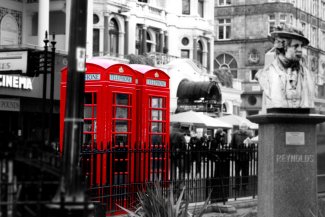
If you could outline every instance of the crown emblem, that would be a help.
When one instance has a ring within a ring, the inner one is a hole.
[[[157,72],[154,74],[155,78],[158,78],[159,77],[159,73]]]
[[[124,72],[124,70],[122,66],[119,68],[119,72],[122,73]]]

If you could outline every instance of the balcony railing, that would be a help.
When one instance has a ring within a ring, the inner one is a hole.
[[[175,59],[180,58],[178,57],[162,53],[156,52],[152,52],[147,54],[152,60],[153,58],[154,63],[156,66],[168,64],[171,61]]]

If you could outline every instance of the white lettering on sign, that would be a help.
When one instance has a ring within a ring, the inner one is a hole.
[[[100,80],[100,74],[85,74],[85,80],[87,81],[96,80]]]
[[[4,87],[11,88],[19,89],[32,90],[32,83],[31,78],[22,76],[1,75],[0,75],[0,87]]]
[[[286,135],[286,145],[305,145],[305,136],[304,132],[286,132],[285,137]]]
[[[23,72],[21,73],[26,73],[27,69],[27,51],[16,51],[14,52],[0,52],[0,71],[20,70]]]
[[[86,53],[86,49],[81,47],[77,47],[76,50],[76,62],[77,66],[76,67],[78,72],[84,72],[85,70],[85,63]]]
[[[147,85],[158,86],[162,87],[166,87],[166,81],[156,80],[151,79],[147,79],[146,82]]]
[[[0,110],[3,111],[20,111],[20,100],[18,99],[0,99]]]
[[[313,155],[299,154],[277,154],[276,157],[276,162],[279,163],[310,163],[314,162],[314,157]]]
[[[128,76],[124,76],[120,75],[110,74],[109,79],[112,81],[118,81],[128,83],[132,83],[132,77]]]

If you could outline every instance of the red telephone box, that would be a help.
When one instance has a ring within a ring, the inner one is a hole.
[[[107,210],[117,210],[116,204],[126,207],[136,198],[134,184],[157,179],[166,180],[168,169],[168,152],[163,152],[169,148],[169,77],[161,70],[142,65],[127,65],[103,59],[94,59],[86,62],[85,83],[83,143],[82,152],[82,163],[83,175],[87,177],[88,188],[92,189],[91,194],[107,205]],[[65,116],[67,68],[62,69],[60,117],[60,150],[63,151],[64,116]],[[131,191],[133,195],[129,196]]]
[[[140,168],[145,168],[145,171],[140,171],[142,175],[141,181],[153,181],[156,179],[163,180],[167,180],[168,170],[169,131],[169,114],[170,108],[169,104],[170,100],[169,81],[169,76],[161,70],[146,65],[130,64],[131,68],[143,75],[139,82],[138,87],[139,94],[137,98],[138,102],[138,110],[141,111],[138,118],[138,123],[140,131],[138,134],[143,149],[150,154],[147,161],[142,161],[145,165]]]

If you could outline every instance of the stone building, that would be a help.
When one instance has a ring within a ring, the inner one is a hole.
[[[324,71],[325,49],[325,0],[219,0],[215,2],[215,47],[214,71],[217,73],[225,69],[230,70],[234,79],[238,79],[242,82],[243,92],[241,96],[242,102],[240,109],[244,115],[248,115],[257,114],[261,109],[261,91],[257,82],[254,78],[257,71],[262,68],[268,61],[265,55],[272,47],[272,43],[268,40],[268,36],[275,26],[287,23],[302,29],[306,37],[310,39],[310,43],[308,47],[303,50],[304,56],[304,60],[308,68],[314,73],[316,80],[315,84],[316,92],[316,112],[325,113],[324,105],[325,101]]]
[[[272,43],[268,40],[268,36],[275,26],[286,23],[297,27],[303,30],[305,36],[310,40],[310,44],[303,50],[303,60],[308,68],[313,72],[315,79],[315,90],[316,94],[315,107],[317,113],[325,114],[325,87],[324,83],[325,69],[325,0],[215,0],[215,24],[214,73],[219,73],[227,71],[232,73],[234,80],[239,80],[242,84],[243,92],[241,95],[242,102],[240,107],[240,111],[244,116],[256,114],[261,110],[261,104],[262,92],[257,82],[254,78],[255,73],[271,61],[266,54],[272,47]],[[324,146],[325,142],[324,135],[324,124],[320,124],[317,129],[318,141],[318,191],[321,192],[325,190],[325,182],[324,175],[325,169],[322,165],[325,158]]]

